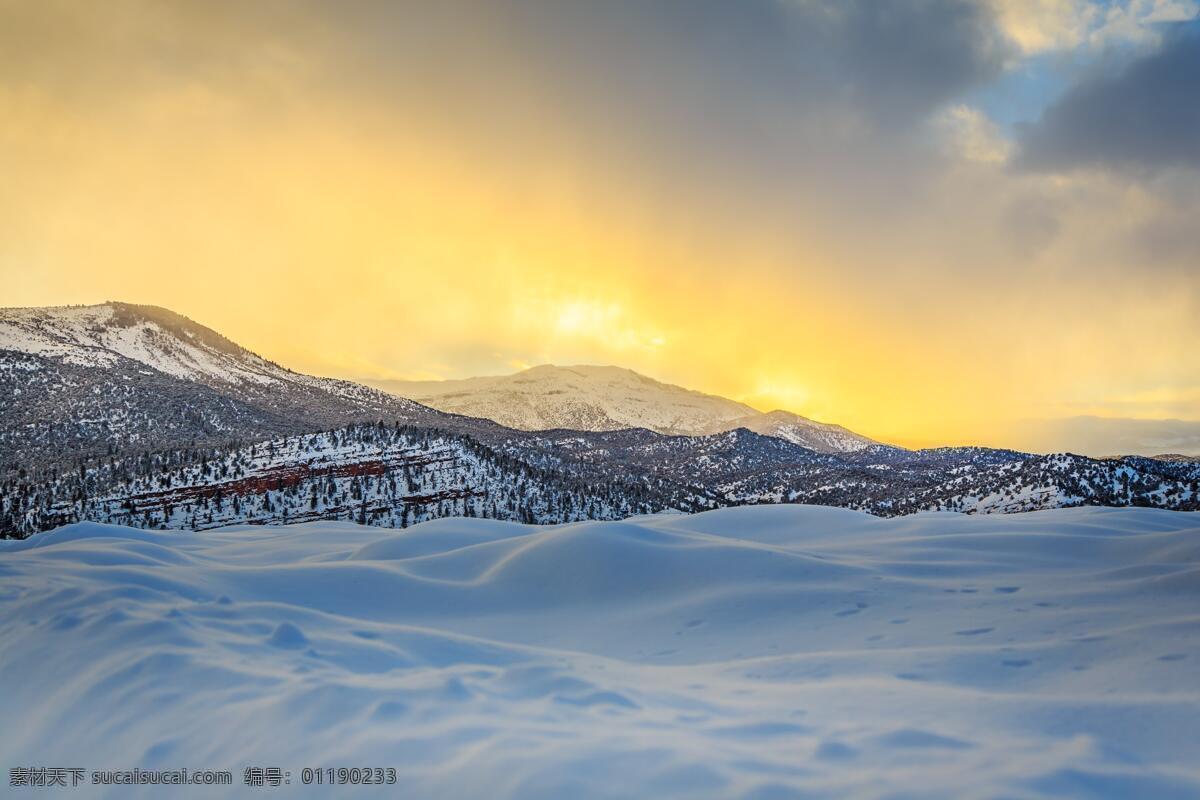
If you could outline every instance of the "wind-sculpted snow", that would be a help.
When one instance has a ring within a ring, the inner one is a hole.
[[[348,787],[339,795],[426,798],[705,797],[1001,797],[1200,797],[1200,516],[1152,509],[1066,509],[1005,516],[919,515],[887,520],[833,507],[773,506],[540,527],[480,519],[441,519],[398,532],[330,522],[188,534],[80,523],[0,547],[0,764],[234,770],[233,796],[258,796],[268,790],[239,787],[245,765],[278,766],[293,772],[286,796],[330,796],[298,785],[302,767],[391,766],[399,771],[397,787]],[[173,789],[172,796],[221,797],[219,789]],[[120,788],[108,797],[166,796]]]

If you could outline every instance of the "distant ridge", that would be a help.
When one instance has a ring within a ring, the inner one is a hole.
[[[760,412],[744,403],[664,383],[625,368],[587,365],[564,366],[542,365],[509,375],[442,381],[365,381],[372,386],[447,412],[489,419],[512,428],[528,431],[566,429],[600,432],[640,427],[664,434],[694,436],[721,433],[741,428],[782,439],[824,453],[853,453],[878,443],[837,425],[817,422],[786,411]]]

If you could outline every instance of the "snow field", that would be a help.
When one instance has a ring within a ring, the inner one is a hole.
[[[541,527],[476,519],[435,520],[400,532],[331,522],[193,533],[157,532],[81,523],[0,547],[0,765],[232,769],[235,787],[176,789],[172,796],[258,796],[238,783],[246,765],[281,766],[294,774],[285,796],[330,797],[330,790],[298,785],[302,767],[392,766],[400,788],[346,787],[335,795],[355,797],[922,797],[1200,797],[1200,517],[1151,509],[1069,509],[1005,516],[925,514],[888,520],[830,507],[774,506]],[[76,790],[83,795],[162,797],[161,787]]]

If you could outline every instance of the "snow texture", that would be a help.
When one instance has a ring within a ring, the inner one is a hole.
[[[156,320],[133,314],[122,304],[106,303],[101,305],[46,308],[0,308],[0,348],[53,358],[78,366],[111,367],[127,359],[171,376],[203,382],[216,381],[267,385],[278,384],[290,376],[287,371],[225,340],[207,341],[197,332],[203,329],[169,312],[153,309],[164,318]]]
[[[399,532],[328,522],[195,533],[155,532],[83,522],[0,547],[0,765],[234,769],[235,787],[178,789],[169,796],[261,796],[239,785],[244,765],[279,766],[293,771],[288,797],[535,798],[650,797],[1195,798],[1200,792],[1200,516],[1152,509],[1063,509],[1004,517],[930,513],[890,520],[830,507],[773,506],[536,528],[481,519],[440,519]],[[369,765],[397,767],[398,787],[306,788],[297,784],[300,768]],[[119,787],[107,797],[162,797],[163,789]]]

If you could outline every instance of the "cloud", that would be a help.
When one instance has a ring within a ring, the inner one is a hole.
[[[1082,0],[996,0],[995,7],[1001,27],[1025,54],[1074,47],[1084,40],[1097,15],[1097,8]]]
[[[185,0],[84,5],[52,0],[33,8],[14,0],[0,0],[0,84],[32,86],[82,114],[126,115],[152,97],[189,91],[236,106],[232,113],[286,123],[292,114],[321,106],[353,124],[364,109],[378,129],[421,130],[445,147],[511,164],[514,172],[551,173],[553,181],[581,181],[576,165],[591,162],[602,175],[635,175],[640,201],[655,205],[682,195],[725,215],[774,209],[782,228],[811,209],[797,207],[793,187],[820,185],[850,206],[908,196],[938,159],[920,125],[967,91],[997,77],[1013,52],[987,4],[973,0],[572,0],[457,0],[416,4],[361,0],[336,5],[314,0],[264,0],[247,8]]]
[[[1200,13],[1200,5],[1194,0],[1128,0],[1128,3],[1111,5],[1103,15],[1096,14],[1100,22],[1089,35],[1089,43],[1095,46],[1105,46],[1123,42],[1138,44],[1157,44],[1160,40],[1160,32],[1165,24],[1185,22],[1194,18]]]
[[[1163,24],[1191,20],[1200,12],[1200,4],[1193,0],[1120,0],[1103,4],[1084,0],[993,0],[999,25],[1027,56],[1053,51],[1065,52],[1084,47],[1095,49],[1125,45],[1156,45],[1160,40],[1160,29]]]
[[[970,0],[738,0],[608,0],[492,1],[428,4],[418,13],[396,11],[393,3],[357,3],[348,17],[337,10],[328,27],[364,26],[351,37],[342,62],[379,100],[418,77],[432,87],[422,99],[449,119],[451,128],[491,132],[494,144],[560,133],[572,158],[632,163],[647,187],[659,180],[674,194],[691,177],[706,186],[728,185],[728,196],[759,204],[787,203],[773,189],[786,181],[827,179],[832,185],[873,184],[912,171],[920,123],[961,94],[998,76],[1011,50],[986,6]],[[849,172],[834,176],[833,160]]]
[[[1082,168],[1096,168],[1138,172],[1154,172],[1173,167],[1200,168],[1200,102],[1197,98],[1197,88],[1200,84],[1200,30],[1184,25],[1168,35],[1160,49],[1137,60],[1114,75],[1094,77],[1077,84],[1043,112],[1039,120],[1021,131],[1016,165],[1029,171],[1064,172]]]
[[[1002,136],[998,126],[979,110],[966,105],[959,104],[950,108],[937,120],[954,151],[961,157],[969,161],[987,164],[1002,164],[1007,161],[1011,153],[1012,142]]]

